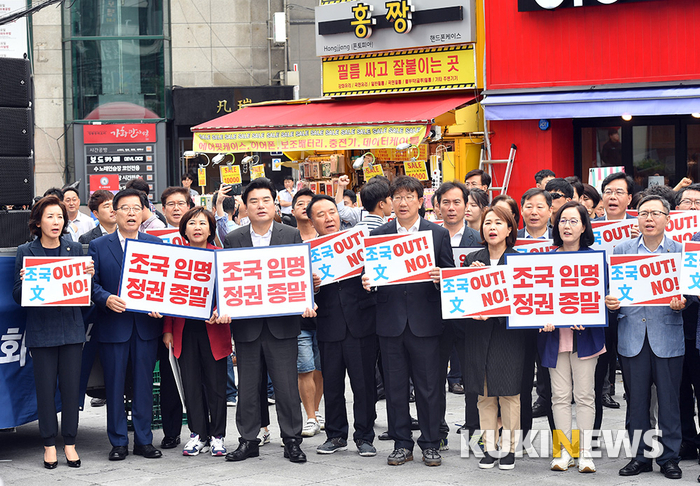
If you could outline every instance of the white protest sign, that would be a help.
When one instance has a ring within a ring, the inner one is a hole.
[[[364,239],[365,251],[365,274],[369,276],[371,286],[377,286],[432,281],[429,275],[429,271],[436,266],[433,248],[433,237],[431,231],[420,231],[415,233],[369,236]]]
[[[632,228],[638,224],[636,219],[623,219],[621,220],[597,221],[592,221],[591,224],[594,236],[594,244],[590,246],[593,249],[606,251],[608,255],[612,255],[614,247],[622,242],[632,238]]]
[[[340,281],[360,275],[364,266],[363,250],[364,250],[363,240],[366,235],[366,230],[361,227],[319,237],[308,241],[311,248],[311,256],[312,270],[321,280],[321,286]]]
[[[510,280],[509,276],[510,268],[504,265],[495,266],[473,267],[449,269],[441,269],[441,287],[442,315],[443,319],[468,318],[478,316],[506,316],[510,314],[510,297],[509,290]]]
[[[453,247],[453,256],[456,267],[460,267],[464,265],[467,255],[483,249],[485,247],[479,246],[481,247],[464,247],[466,248],[458,247]]]
[[[154,311],[164,315],[206,320],[211,316],[215,281],[214,270],[214,250],[203,249],[127,239],[125,248],[119,296],[126,301],[127,310],[148,313]]]
[[[700,212],[695,210],[672,210],[669,214],[670,219],[665,229],[665,235],[678,242],[690,241],[693,235],[700,231]],[[634,210],[626,210],[627,214],[637,218],[638,211]]]
[[[700,242],[693,242],[685,241],[683,244],[682,262],[680,270],[680,293],[688,295],[700,295]]]
[[[189,246],[187,241],[180,233],[178,228],[164,228],[160,229],[150,229],[146,230],[146,233],[157,237],[161,239],[163,243],[181,246]]]
[[[310,260],[310,244],[302,244],[220,250],[216,252],[217,297],[219,315],[227,314],[233,319],[290,315],[301,315],[307,308],[314,308],[312,274]]]
[[[549,323],[559,327],[568,327],[573,325],[594,326],[607,326],[607,312],[604,304],[605,292],[604,266],[605,262],[605,253],[601,251],[583,251],[581,252],[556,252],[545,255],[531,254],[506,254],[506,263],[512,270],[512,284],[509,293],[511,299],[511,313],[508,320],[508,328],[540,328]]]
[[[522,238],[517,238],[514,249],[520,253],[540,253],[549,252],[557,247],[553,245],[553,239]]]
[[[90,306],[92,276],[86,273],[86,267],[93,260],[89,257],[24,257],[24,264],[25,274],[22,283],[22,307],[59,306]]]
[[[609,255],[610,294],[619,300],[621,306],[668,306],[673,297],[681,297],[679,277],[679,268],[681,261],[681,253],[669,253],[665,254],[641,254]]]

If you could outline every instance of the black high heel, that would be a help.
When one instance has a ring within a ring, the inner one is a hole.
[[[57,468],[58,462],[57,460],[52,462],[47,462],[45,459],[43,462],[45,468],[48,469],[53,469]],[[45,453],[46,451],[46,446],[45,448]]]
[[[66,459],[67,463],[69,467],[78,468],[81,466],[81,461],[80,459],[73,461]]]

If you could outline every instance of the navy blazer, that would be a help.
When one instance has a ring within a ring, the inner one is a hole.
[[[82,316],[81,307],[76,306],[56,307],[27,307],[26,330],[26,346],[30,348],[35,347],[51,347],[85,342],[85,329]],[[25,256],[47,256],[38,238],[18,247],[16,256],[14,276],[13,298],[17,304],[21,305],[22,291],[22,281],[20,277],[20,271],[23,267],[23,260]],[[60,237],[60,249],[59,256],[83,256],[82,245],[71,240],[70,236]]]
[[[162,319],[151,318],[147,314],[128,311],[121,313],[116,313],[106,307],[107,298],[112,295],[118,295],[122,269],[123,253],[117,231],[91,241],[89,245],[88,254],[94,260],[95,274],[93,281],[93,300],[99,311],[97,341],[104,343],[123,343],[129,341],[135,328],[140,338],[145,341],[158,338],[162,333]],[[162,242],[161,238],[139,232],[137,240],[153,242]],[[167,247],[163,246],[165,252]]]
[[[526,231],[526,228],[522,228],[518,230],[517,234],[517,238],[528,238]],[[547,230],[547,234],[546,238],[548,239],[552,239],[552,230],[551,226],[548,226]]]
[[[387,337],[398,337],[403,333],[407,324],[414,335],[420,337],[441,336],[443,329],[440,292],[432,281],[416,283],[382,286],[377,289],[376,323],[378,336]],[[419,231],[431,230],[433,234],[434,258],[437,267],[444,268],[451,268],[455,266],[450,241],[449,230],[420,218]],[[391,221],[371,231],[370,235],[374,236],[378,235],[397,234],[397,221]]]
[[[465,248],[482,246],[480,233],[472,228],[471,229],[466,223],[464,226],[464,230],[461,241],[460,240],[459,248]]]
[[[89,244],[93,240],[98,238],[104,236],[102,232],[102,227],[98,224],[97,226],[88,232],[80,236],[78,241],[82,244]]]
[[[590,221],[606,221],[606,216],[601,216],[599,217],[594,218]],[[634,217],[627,213],[625,213],[625,219],[637,219]]]
[[[296,338],[301,331],[301,315],[297,316],[292,315],[276,317],[232,320],[231,328],[234,341],[241,342],[251,342],[256,340],[261,334],[265,320],[271,333],[276,339]],[[273,221],[272,233],[269,246],[296,244],[303,243],[299,231],[295,228]],[[229,233],[224,240],[224,248],[253,248],[250,232],[250,223]]]
[[[376,296],[374,292],[369,293],[362,288],[361,277],[357,276],[343,281],[330,284],[321,287],[315,297],[315,301],[318,305],[317,328],[317,340],[323,342],[335,342],[344,340],[348,331],[356,339],[369,336],[376,333]]]

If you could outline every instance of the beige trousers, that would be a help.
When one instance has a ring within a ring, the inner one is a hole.
[[[484,444],[487,452],[493,452],[497,450],[496,446],[498,434],[498,405],[500,404],[503,433],[501,445],[501,450],[504,451],[514,452],[520,433],[520,395],[508,396],[488,396],[487,384],[485,379],[484,388],[484,395],[479,395],[477,406],[479,411],[480,427],[484,435]]]

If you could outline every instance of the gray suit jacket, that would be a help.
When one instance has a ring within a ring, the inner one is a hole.
[[[465,224],[463,233],[462,238],[459,245],[460,248],[465,248],[476,247],[481,246],[481,236],[479,232],[471,228]]]

